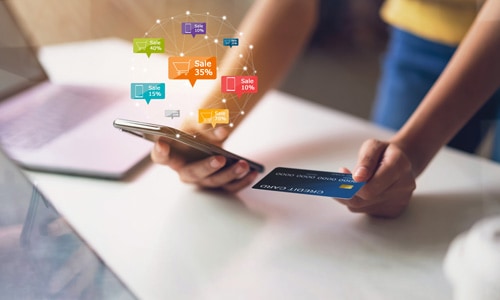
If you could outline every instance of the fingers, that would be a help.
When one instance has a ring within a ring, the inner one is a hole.
[[[351,172],[348,168],[342,167],[340,169],[339,167],[339,172],[342,173],[347,174],[351,174]]]
[[[367,181],[372,177],[376,170],[381,159],[381,157],[388,145],[388,143],[373,139],[371,139],[364,142],[360,149],[358,156],[358,161],[357,165],[354,170],[353,179],[358,182]]]
[[[197,123],[195,124],[190,123],[182,125],[181,130],[185,132],[196,133],[197,137],[215,144],[220,145],[228,138],[230,132],[228,127],[220,126],[213,128],[211,126],[207,127],[206,125]]]
[[[358,193],[359,196],[365,199],[369,199],[376,198],[394,185],[393,189],[395,189],[402,185],[402,182],[408,178],[410,178],[414,181],[410,162],[404,154],[400,150],[400,149],[391,145],[386,149],[378,167],[379,168],[374,171],[375,173],[363,188]],[[411,188],[413,186],[404,186],[407,188]],[[405,183],[410,185],[410,182]]]
[[[363,144],[361,149],[357,168],[364,167],[369,179],[360,191],[351,200],[335,199],[339,202],[347,206],[350,211],[358,213],[364,213],[378,217],[387,217],[391,218],[399,216],[409,204],[412,194],[416,187],[415,178],[412,166],[406,154],[399,148],[396,145],[374,140],[369,140]],[[350,172],[344,167],[341,172]]]
[[[151,159],[156,163],[169,166],[179,174],[179,178],[184,182],[198,185],[205,188],[221,188],[230,192],[235,192],[250,184],[256,177],[256,173],[250,171],[250,165],[245,161],[241,160],[226,168],[226,158],[222,156],[213,156],[197,161],[188,163],[181,155],[171,150],[171,148],[167,143],[157,140],[151,152]],[[227,137],[229,132],[227,128],[223,127],[218,127],[203,136],[208,139],[213,143],[220,140],[219,144]]]
[[[217,127],[213,130],[208,132],[208,135],[211,140],[219,143],[220,144],[226,140],[229,135],[229,132],[228,128],[224,127]]]
[[[225,185],[221,187],[228,192],[235,193],[240,190],[251,184],[256,178],[258,174],[257,172],[253,171],[245,175],[242,179],[236,180]]]
[[[197,180],[196,182],[200,184],[205,187],[209,187],[212,188],[217,187],[221,187],[235,180],[238,180],[243,178],[250,172],[250,168],[247,162],[243,161],[240,161],[235,164],[227,168],[216,173],[208,174],[204,177]]]
[[[183,167],[186,163],[184,159],[180,156],[171,151],[169,144],[158,140],[154,145],[150,155],[153,162],[160,164],[166,165],[177,171]]]
[[[408,177],[395,183],[382,193],[371,198],[363,198],[356,195],[351,200],[335,199],[339,202],[345,205],[351,212],[368,214],[375,217],[394,218],[402,214],[408,205],[415,187],[415,182],[413,178]]]
[[[184,159],[180,155],[173,152],[170,147],[168,143],[158,140],[154,145],[150,155],[153,162],[169,166],[176,171],[183,167],[186,163]],[[215,144],[220,146],[227,138],[229,134],[229,130],[225,127],[220,126],[213,129],[205,129],[196,125],[188,124],[183,126],[182,130],[186,132],[200,132],[197,137]]]
[[[226,159],[222,156],[215,156],[191,163],[178,170],[179,177],[183,182],[188,183],[204,183],[211,187],[217,184],[217,179],[221,180],[220,179],[220,175],[214,179],[209,176],[213,174],[220,170],[226,163]],[[227,171],[223,174],[227,175]]]
[[[241,160],[229,167],[224,168],[227,160],[221,156],[214,156],[203,160],[188,164],[178,170],[179,176],[182,181],[188,183],[196,184],[202,187],[209,188],[221,188],[230,192],[235,192],[249,185],[256,177],[256,172],[251,172],[249,164],[245,161]]]

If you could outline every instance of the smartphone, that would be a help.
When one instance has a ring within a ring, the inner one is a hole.
[[[260,164],[230,152],[210,143],[194,137],[177,129],[167,126],[141,122],[137,121],[122,119],[116,119],[113,123],[114,127],[142,138],[155,142],[158,140],[168,143],[171,147],[171,151],[181,155],[189,162],[195,161],[215,155],[220,155],[226,158],[226,167],[231,165],[240,160],[246,161],[249,165],[251,170],[262,172],[264,171],[264,166]]]

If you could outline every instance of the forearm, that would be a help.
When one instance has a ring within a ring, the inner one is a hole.
[[[248,57],[248,51],[252,51],[252,58],[258,79],[258,93],[252,95],[249,101],[245,102],[244,109],[245,115],[248,114],[266,92],[275,87],[284,76],[295,60],[308,40],[315,27],[318,2],[317,0],[282,0],[278,1],[268,0],[258,0],[253,6],[240,25],[238,31],[243,33],[242,39],[246,45],[254,45],[252,50],[240,45],[237,51],[229,51],[219,68],[219,74],[232,75],[233,70],[241,68],[241,62],[240,53],[244,57]],[[227,101],[223,104],[220,100],[228,96],[221,93],[220,84],[216,84],[199,107],[226,108],[232,113],[238,113],[241,109],[241,101]],[[234,126],[228,129],[235,129],[243,118],[238,117],[234,119]]]
[[[483,7],[479,15],[448,65],[412,116],[392,140],[408,155],[416,174],[420,174],[441,147],[446,144],[488,99],[500,85],[500,0],[489,0]]]

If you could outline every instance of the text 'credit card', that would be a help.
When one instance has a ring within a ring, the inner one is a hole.
[[[299,169],[278,167],[273,170],[251,188],[271,191],[284,192],[303,194],[318,196],[324,196],[345,199],[351,199],[356,193],[366,183],[362,182],[355,182],[350,174]]]

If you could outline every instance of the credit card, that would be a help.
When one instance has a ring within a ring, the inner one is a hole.
[[[318,196],[324,196],[345,199],[351,199],[356,193],[366,183],[362,182],[355,182],[350,174],[300,169],[277,167],[268,174],[252,187],[256,189],[281,192],[285,192],[303,194]]]

